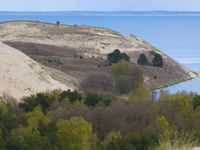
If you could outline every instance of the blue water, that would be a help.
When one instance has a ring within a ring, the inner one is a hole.
[[[153,45],[176,60],[189,68],[189,69],[200,72],[200,16],[65,16],[51,15],[47,16],[41,15],[36,16],[32,15],[0,15],[0,22],[4,21],[17,20],[30,20],[46,22],[55,23],[59,20],[62,24],[77,25],[87,25],[101,27],[106,27],[117,31],[124,35],[133,34],[145,40]],[[192,81],[186,82],[167,89],[170,93],[174,93],[179,92],[184,90],[188,92],[192,91],[200,93],[200,78]]]

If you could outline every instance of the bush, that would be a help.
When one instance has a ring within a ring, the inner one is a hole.
[[[148,61],[146,55],[142,53],[141,55],[140,53],[139,59],[138,57],[137,63],[141,65],[148,65]]]
[[[123,53],[121,53],[119,49],[115,49],[113,52],[108,54],[107,57],[108,61],[111,63],[118,63],[120,60],[125,59],[123,60],[129,61],[129,56],[127,54]]]
[[[200,106],[200,96],[198,95],[196,95],[193,99],[193,108],[195,111],[197,107]]]
[[[158,67],[163,67],[163,59],[161,55],[156,53],[155,54],[152,62],[153,64],[153,66]]]
[[[60,21],[57,21],[56,24],[59,25],[60,25]]]
[[[60,94],[60,101],[66,100],[65,99],[66,97],[69,98],[70,103],[72,103],[77,100],[80,101],[82,100],[82,95],[76,91],[72,91],[69,89],[70,90],[64,91]]]
[[[64,102],[66,99],[67,98],[71,104],[72,103],[75,101],[81,101],[82,99],[82,98],[81,94],[76,91],[73,91],[69,90],[61,92],[57,90],[51,93],[37,93],[36,95],[32,95],[23,99],[21,103],[19,103],[19,107],[25,111],[28,112],[33,111],[34,108],[40,105],[42,108],[43,112],[47,112],[46,111],[51,105],[53,103],[57,101],[59,101]]]
[[[110,72],[110,74],[115,84],[115,86],[122,94],[126,94],[141,86],[143,82],[143,73],[141,69],[135,65],[133,65],[129,63],[124,60],[121,60],[119,63],[115,64],[112,65]]]
[[[103,89],[105,91],[109,91],[113,92],[114,90],[113,82],[108,73],[100,72],[93,72],[89,73],[87,77],[81,82],[81,85],[82,89],[80,89],[86,93],[89,91],[94,90]]]
[[[19,107],[25,111],[28,112],[33,111],[33,109],[39,105],[41,106],[43,111],[47,111],[46,110],[52,103],[56,101],[56,98],[47,93],[37,93],[36,95],[32,95],[29,97],[24,98],[22,102],[20,104],[19,102]]]
[[[94,106],[100,102],[100,101],[104,102],[105,105],[109,105],[111,102],[111,100],[103,97],[104,96],[100,96],[96,94],[90,93],[89,92],[86,98],[85,104],[87,104],[89,106]]]

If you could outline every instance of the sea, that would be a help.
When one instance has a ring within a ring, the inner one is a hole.
[[[59,20],[61,24],[76,25],[86,25],[98,27],[106,27],[121,33],[125,36],[132,34],[138,37],[143,39],[153,45],[160,50],[188,68],[193,71],[200,72],[200,16],[109,16],[103,15],[105,16],[79,15],[60,15],[56,14],[38,15],[23,14],[19,15],[11,14],[0,14],[0,22],[18,20],[28,20],[55,23]],[[200,94],[200,78],[197,79],[178,84],[174,86],[168,88],[163,91],[173,94],[179,92],[195,92]]]

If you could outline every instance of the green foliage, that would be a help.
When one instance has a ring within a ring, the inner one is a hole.
[[[139,59],[138,57],[137,63],[141,65],[148,65],[149,64],[147,59],[146,55],[142,53],[141,55],[140,53]]]
[[[85,104],[87,104],[89,106],[94,106],[100,102],[100,101],[104,102],[105,105],[109,105],[111,102],[111,100],[103,97],[104,96],[100,96],[96,94],[92,93],[88,93],[88,94],[86,98]]]
[[[82,99],[82,98],[81,94],[76,91],[66,90],[68,91],[63,91],[60,95],[60,101],[63,101],[67,96],[69,99],[70,103],[72,103],[76,101],[76,100],[81,101]]]
[[[58,138],[57,145],[58,149],[63,150],[90,150],[92,146],[92,140],[94,137],[93,133],[92,132],[92,128],[91,124],[87,123],[83,118],[79,117],[74,117],[69,120],[60,120],[56,125],[58,129],[56,134]]]
[[[111,71],[110,69],[110,74],[115,83],[116,88],[123,94],[126,93],[128,93],[133,90],[141,86],[143,82],[143,74],[141,70],[136,66],[131,65],[131,64],[124,60],[121,60],[120,62],[116,64],[112,64]]]
[[[56,99],[53,95],[46,93],[39,93],[35,95],[32,95],[29,97],[24,98],[22,102],[20,104],[19,102],[19,107],[25,111],[30,112],[28,111],[33,111],[33,109],[39,105],[41,106],[43,111],[45,111],[52,103],[56,101]]]
[[[121,149],[128,150],[144,150],[148,148],[151,145],[155,144],[156,140],[157,142],[157,137],[155,135],[146,133],[147,134],[141,135],[140,135],[136,133],[130,133],[123,137],[121,136],[120,132],[112,132],[107,136],[106,136],[103,143],[102,144],[103,150],[123,150]]]
[[[53,149],[52,148],[52,146],[48,138],[49,137],[41,136],[38,130],[36,129],[32,130],[31,128],[27,127],[21,127],[13,130],[12,131],[10,137],[8,139],[6,149],[15,149],[26,150],[30,149],[39,150],[44,150],[48,147],[49,150]]]
[[[121,132],[112,132],[110,133],[109,134],[109,135],[105,137],[103,142],[101,144],[103,150],[119,150],[120,148],[119,141],[122,137],[120,133]]]
[[[22,102],[19,103],[19,107],[25,111],[28,112],[33,111],[33,109],[40,105],[42,109],[43,112],[46,112],[47,110],[54,102],[59,101],[72,103],[76,101],[81,101],[82,99],[82,98],[81,94],[76,91],[73,91],[69,90],[61,92],[61,91],[58,90],[51,93],[37,93],[36,95],[32,95],[23,99]]]
[[[101,104],[95,105],[99,101],[105,103],[105,98],[99,94],[90,94],[91,99],[87,102],[94,107],[88,107],[88,104],[82,104],[83,100],[76,100],[71,103],[70,99],[77,99],[77,92],[74,97],[71,91],[67,94],[61,96],[62,91],[55,91],[51,93],[40,93],[40,98],[44,100],[35,106],[32,100],[30,104],[32,107],[31,111],[24,111],[19,108],[19,104],[14,100],[0,100],[0,150],[27,150],[31,149],[36,150],[58,150],[131,150],[161,150],[170,149],[177,150],[186,148],[191,149],[196,146],[200,146],[200,122],[199,95],[192,93],[188,94],[180,93],[172,95],[166,94],[161,97],[157,102],[149,98],[150,91],[145,87],[141,86],[133,90],[128,96],[121,97],[117,100],[109,99],[112,100],[112,104],[106,106]],[[48,98],[52,98],[54,102],[50,104]],[[129,71],[121,71],[125,74],[130,72]],[[81,105],[76,105],[76,103],[81,103]],[[88,101],[86,97],[85,102]]]
[[[0,150],[4,150],[4,141],[3,140],[1,128],[0,129]]]
[[[155,52],[154,57],[152,61],[153,66],[158,67],[163,67],[164,62],[163,64],[163,59],[161,55],[157,53],[156,54]]]
[[[198,95],[196,95],[193,99],[193,109],[196,110],[199,105],[200,107],[200,96]]]
[[[175,136],[176,131],[176,127],[172,125],[171,127],[163,115],[162,117],[158,117],[157,116],[156,121],[159,126],[163,131],[163,132],[160,136],[159,138],[162,140],[165,139],[170,139],[174,134]]]
[[[121,53],[119,49],[115,49],[113,52],[108,54],[107,57],[108,61],[111,63],[118,63],[120,60],[125,59],[123,60],[129,61],[129,56],[127,54],[123,53]]]

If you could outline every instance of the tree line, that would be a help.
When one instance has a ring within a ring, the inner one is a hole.
[[[82,97],[81,93],[74,91],[63,91],[57,90],[50,93],[39,93],[23,99],[19,103],[14,99],[9,99],[7,100],[1,99],[0,104],[0,150],[26,150],[30,149],[37,150],[58,150],[141,150],[156,149],[162,142],[186,135],[190,134],[190,142],[195,139],[198,146],[200,135],[200,96],[194,93],[187,94],[181,93],[173,95],[164,94],[158,101],[151,100],[148,95],[149,93],[148,89],[141,87],[129,93],[128,97],[112,99],[107,103],[106,97],[90,93],[87,97]]]

